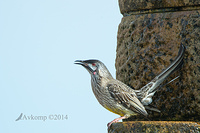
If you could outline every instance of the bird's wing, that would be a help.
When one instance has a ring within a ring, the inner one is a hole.
[[[107,87],[110,94],[112,98],[114,98],[115,101],[122,105],[126,108],[143,115],[146,116],[148,115],[144,107],[139,100],[138,100],[136,95],[134,91],[129,87],[123,83],[119,81],[120,82],[114,83],[116,82],[112,83],[114,82],[108,84]]]
[[[157,76],[150,82],[143,87],[139,90],[135,90],[136,95],[137,93],[137,98],[140,99],[141,103],[144,105],[149,105],[152,101],[152,97],[157,90],[156,88],[158,88],[158,87],[164,80],[166,78],[172,73],[182,64],[185,50],[185,48],[181,43],[179,50],[178,55],[172,63],[171,65],[170,65]]]

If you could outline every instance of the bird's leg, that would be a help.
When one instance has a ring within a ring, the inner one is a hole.
[[[126,116],[122,116],[122,117],[117,118],[107,124],[108,128],[110,127],[112,123],[115,123],[122,119],[128,118]]]

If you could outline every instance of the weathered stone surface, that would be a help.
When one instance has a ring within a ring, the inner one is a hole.
[[[190,122],[177,122],[167,121],[169,122],[163,121],[137,121],[133,122],[113,123],[110,128],[108,132],[111,133],[199,133],[200,131],[200,126],[198,123]]]
[[[150,119],[155,120],[189,120],[200,121],[200,10],[194,11],[170,12],[165,13],[143,14],[123,17],[118,30],[118,38],[116,62],[116,78],[136,89],[139,89],[150,81],[172,62],[175,57],[177,56],[179,47],[182,42],[186,47],[186,51],[184,59],[184,64],[181,70],[168,77],[167,82],[179,75],[180,75],[180,78],[165,86],[159,89],[154,96],[153,99],[152,105],[156,106],[162,113],[159,113],[148,111]],[[141,120],[137,115],[133,120],[137,119]],[[194,2],[199,3],[199,1],[192,0]],[[125,0],[128,2],[131,0]]]
[[[160,9],[168,11],[173,10],[168,8],[177,8],[174,10],[182,10],[182,8],[187,7],[192,7],[200,6],[200,1],[198,0],[119,0],[119,2],[120,10],[122,14],[127,13],[134,11],[145,10]],[[195,8],[191,8],[193,9]]]

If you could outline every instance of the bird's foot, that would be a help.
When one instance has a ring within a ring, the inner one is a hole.
[[[122,119],[125,119],[127,117],[124,116],[117,118],[107,124],[108,129],[110,127],[112,123],[115,123]]]

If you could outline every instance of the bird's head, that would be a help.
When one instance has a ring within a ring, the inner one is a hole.
[[[91,75],[104,77],[108,78],[112,78],[111,74],[110,73],[106,67],[101,61],[92,59],[90,60],[77,60],[76,59],[75,64],[81,65],[86,68],[86,69]]]

